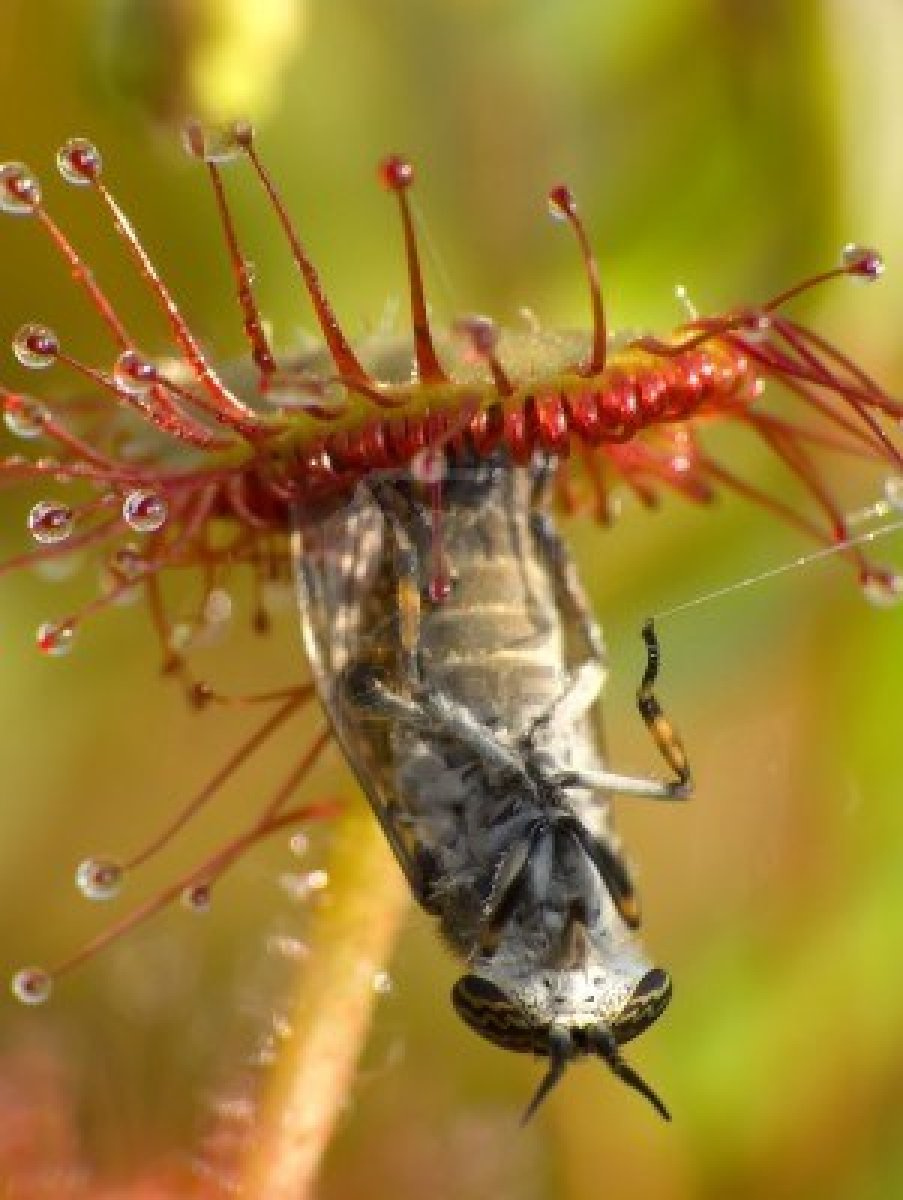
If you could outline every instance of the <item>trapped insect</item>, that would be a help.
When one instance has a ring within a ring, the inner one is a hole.
[[[683,752],[652,695],[657,651],[651,629],[641,709],[675,779],[653,784],[613,775],[598,756],[588,726],[601,675],[601,641],[544,506],[589,510],[608,524],[611,487],[622,482],[649,506],[665,491],[705,504],[724,488],[752,500],[850,560],[868,596],[883,604],[900,598],[900,579],[867,559],[849,532],[827,460],[847,456],[898,472],[902,459],[892,436],[903,408],[849,356],[785,311],[798,294],[839,277],[876,280],[884,268],[877,251],[850,244],[839,264],[756,305],[689,319],[667,336],[614,337],[609,331],[595,260],[572,193],[559,184],[547,196],[550,209],[576,236],[589,286],[593,321],[589,334],[500,330],[484,317],[465,317],[440,334],[430,328],[408,191],[414,178],[410,164],[395,155],[381,163],[379,179],[399,204],[410,294],[414,349],[389,340],[357,349],[345,335],[246,124],[216,136],[190,125],[185,146],[207,169],[253,363],[215,369],[103,177],[102,155],[89,140],[73,137],[56,156],[64,181],[93,194],[121,237],[139,282],[161,311],[177,359],[154,358],[125,326],[113,302],[44,203],[37,177],[21,162],[0,166],[0,211],[32,219],[101,321],[111,344],[109,360],[95,366],[70,354],[57,331],[30,320],[13,336],[14,357],[29,371],[64,366],[82,382],[72,400],[52,403],[10,388],[2,390],[6,428],[36,455],[11,455],[0,463],[0,483],[52,487],[27,517],[37,548],[7,561],[7,571],[89,549],[105,564],[101,591],[85,608],[39,624],[37,647],[50,656],[70,651],[86,619],[143,590],[167,670],[199,707],[217,702],[216,692],[197,680],[165,604],[160,580],[171,569],[193,567],[206,582],[246,568],[259,583],[283,563],[293,529],[306,645],[331,722],[417,895],[470,965],[453,993],[457,1009],[473,1028],[504,1045],[547,1054],[550,1065],[531,1112],[575,1055],[594,1053],[661,1106],[620,1057],[618,1045],[653,1021],[667,1002],[669,980],[645,960],[629,935],[637,920],[632,884],[608,818],[608,793],[684,794],[689,784]],[[254,297],[253,281],[227,201],[222,167],[241,158],[250,165],[286,238],[325,345],[277,357]],[[25,1002],[45,1000],[56,977],[186,890],[202,905],[222,872],[259,839],[324,811],[289,803],[326,737],[317,738],[247,830],[83,951],[51,971],[29,968],[15,976],[14,991]],[[310,686],[269,695],[273,713],[180,814],[130,862],[88,861],[80,879],[85,892],[102,898],[178,832],[257,745],[313,696]],[[722,420],[743,427],[783,464],[798,496],[772,494],[706,450],[700,431]],[[496,585],[511,607],[504,619],[477,619]],[[485,543],[494,548],[500,585],[487,576]],[[270,617],[258,604],[252,619],[263,630]],[[784,385],[774,409],[768,383]]]
[[[524,1118],[530,1116],[573,1058],[594,1053],[667,1116],[660,1101],[620,1056],[619,1045],[642,1032],[665,1008],[672,990],[667,974],[648,963],[630,935],[640,919],[630,873],[611,825],[608,796],[613,792],[672,799],[689,795],[686,757],[651,693],[658,647],[648,627],[650,666],[640,692],[640,709],[676,778],[671,782],[625,777],[605,769],[590,720],[606,674],[603,645],[569,558],[543,506],[554,463],[539,454],[530,467],[513,467],[503,455],[478,465],[451,453],[442,470],[442,511],[423,505],[423,485],[410,476],[374,475],[337,516],[305,524],[296,539],[304,643],[334,729],[420,905],[438,919],[442,935],[469,965],[451,994],[457,1012],[472,1029],[505,1048],[547,1056],[550,1067]]]

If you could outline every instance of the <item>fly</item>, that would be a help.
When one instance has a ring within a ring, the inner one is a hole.
[[[409,473],[374,475],[342,509],[300,523],[294,538],[304,640],[320,695],[338,740],[421,907],[438,921],[443,938],[468,966],[452,990],[452,1004],[468,1026],[498,1046],[547,1058],[548,1068],[523,1117],[529,1119],[572,1061],[594,1054],[668,1118],[663,1102],[621,1056],[621,1046],[653,1024],[671,999],[671,978],[647,959],[635,937],[640,913],[631,876],[611,820],[610,795],[625,794],[669,800],[689,797],[691,782],[684,750],[653,695],[659,652],[651,622],[644,629],[649,662],[638,694],[639,709],[674,777],[668,780],[620,775],[606,767],[593,717],[606,674],[604,645],[570,558],[544,506],[554,462],[538,454],[528,466],[513,466],[501,454],[487,464],[448,449],[442,481],[441,551],[437,552],[439,508],[424,503],[424,484]],[[431,586],[439,557],[448,586]]]

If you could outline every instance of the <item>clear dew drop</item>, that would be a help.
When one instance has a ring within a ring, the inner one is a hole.
[[[378,970],[373,974],[372,981],[372,989],[377,995],[384,996],[391,994],[393,987],[393,983],[390,973],[384,970]]]
[[[242,152],[242,146],[239,138],[240,128],[237,124],[218,128],[205,127],[197,121],[190,121],[184,126],[182,138],[184,148],[189,155],[204,162],[220,165],[226,165],[236,160]]]
[[[0,211],[9,215],[25,216],[34,213],[41,201],[41,190],[37,179],[28,167],[19,161],[0,164]]]
[[[883,257],[877,249],[850,242],[844,246],[841,258],[843,268],[852,276],[869,283],[877,281],[884,274],[885,266]]]
[[[200,915],[206,914],[210,910],[212,903],[212,889],[210,883],[199,883],[186,888],[181,894],[181,903],[186,910],[192,913]]]
[[[205,622],[209,624],[223,624],[231,619],[233,608],[233,601],[229,592],[221,588],[214,588],[207,594],[204,604],[203,614]]]
[[[95,901],[105,901],[113,898],[120,892],[123,879],[123,869],[119,863],[111,859],[93,857],[84,860],[77,866],[75,878],[78,889],[86,898]]]
[[[110,568],[116,575],[125,580],[136,579],[146,571],[149,565],[147,560],[136,545],[127,544],[117,548],[112,554],[109,561]]]
[[[21,365],[29,369],[44,369],[52,365],[59,351],[59,342],[55,333],[49,328],[40,324],[30,323],[22,326],[15,334],[12,343],[13,353]]]
[[[21,1003],[32,1006],[45,1003],[51,996],[53,984],[51,975],[41,967],[27,967],[16,972],[11,981],[11,989],[14,996]]]
[[[302,832],[296,832],[289,838],[289,846],[292,853],[298,857],[303,857],[308,851],[310,847],[310,842],[308,836]]]
[[[273,934],[268,937],[266,943],[267,951],[275,957],[279,957],[291,962],[301,962],[306,960],[310,957],[311,951],[307,943],[296,937],[284,934]]]
[[[897,475],[892,475],[887,478],[884,483],[884,491],[885,497],[889,505],[894,509],[898,511],[903,511],[903,476]]]
[[[890,608],[900,604],[903,599],[903,575],[892,573],[871,574],[861,585],[864,596],[871,605],[877,608]]]
[[[94,143],[82,137],[74,137],[67,140],[56,154],[56,164],[62,178],[68,183],[75,186],[88,186],[98,178],[102,171],[102,156]]]
[[[35,541],[44,544],[53,544],[63,542],[69,538],[74,528],[75,518],[73,510],[67,505],[57,502],[44,500],[37,503],[30,510],[27,521],[28,528]]]
[[[47,409],[37,401],[18,396],[7,397],[4,407],[4,422],[9,432],[14,436],[24,439],[33,439],[39,437],[43,432],[48,413]]]
[[[160,529],[167,519],[168,507],[165,500],[154,492],[138,490],[129,493],[125,498],[122,508],[123,519],[135,532],[148,533]]]
[[[158,378],[158,372],[154,363],[134,349],[126,349],[119,355],[114,364],[112,373],[115,384],[129,396],[138,397],[146,395]]]
[[[75,626],[70,622],[57,623],[53,622],[43,622],[36,631],[36,642],[39,650],[44,654],[51,657],[62,657],[71,651],[75,635]]]

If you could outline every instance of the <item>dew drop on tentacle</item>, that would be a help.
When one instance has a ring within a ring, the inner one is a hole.
[[[233,611],[233,602],[231,594],[223,588],[212,588],[208,593],[204,601],[203,616],[205,623],[213,625],[223,624],[231,619]]]
[[[190,156],[204,162],[219,165],[224,165],[234,162],[242,152],[242,137],[252,137],[250,126],[243,122],[238,122],[219,128],[206,127],[196,120],[187,121],[182,132],[183,147]]]
[[[292,834],[289,840],[289,847],[292,853],[298,857],[302,857],[309,851],[310,845],[309,837],[304,832],[297,832]]]
[[[875,608],[890,608],[900,604],[903,599],[903,575],[889,571],[872,571],[862,580],[861,587],[866,600]]]
[[[119,355],[114,364],[112,373],[114,382],[124,392],[133,397],[141,397],[147,394],[150,389],[159,379],[159,374],[155,364],[135,349],[126,349]]]
[[[60,623],[47,621],[40,624],[36,632],[36,643],[39,650],[44,654],[51,657],[60,657],[70,652],[74,641],[75,633],[75,625],[70,621],[65,621]]]
[[[32,966],[18,970],[13,976],[11,982],[11,989],[15,998],[23,1004],[34,1006],[45,1003],[51,996],[53,985],[52,975],[43,968]]]
[[[841,259],[843,269],[849,274],[865,282],[875,282],[881,277],[885,269],[885,265],[883,257],[877,249],[860,245],[850,242],[844,246]]]
[[[60,175],[69,184],[82,187],[91,185],[102,173],[102,156],[93,142],[81,137],[72,137],[61,146],[56,155],[56,162]]]
[[[110,571],[121,581],[128,581],[139,578],[149,567],[148,561],[136,545],[126,544],[116,548],[110,556],[108,566]]]
[[[33,399],[17,395],[9,395],[4,402],[4,423],[8,431],[14,436],[28,440],[39,437],[44,431],[49,413],[45,406]]]
[[[198,915],[206,914],[210,910],[212,902],[212,889],[210,883],[199,883],[184,889],[181,895],[182,906],[188,911]]]
[[[73,509],[66,504],[45,500],[37,502],[30,510],[27,521],[28,528],[35,541],[44,544],[53,544],[62,542],[69,538],[74,528],[75,516]]]
[[[41,190],[38,180],[27,166],[19,161],[0,164],[0,211],[10,215],[25,216],[33,214],[41,203]]]
[[[59,341],[53,330],[40,324],[30,323],[22,326],[15,334],[12,343],[13,353],[20,364],[29,369],[43,369],[49,367],[55,360],[59,351]]]
[[[309,959],[311,952],[310,947],[300,938],[285,934],[272,934],[266,940],[266,949],[272,956],[282,958],[290,962],[297,963],[303,962]]]
[[[168,507],[165,499],[153,492],[144,490],[136,490],[126,495],[122,508],[122,516],[127,525],[135,531],[143,533],[154,532],[162,527],[168,517]]]
[[[117,861],[106,858],[92,857],[82,861],[77,868],[75,878],[78,889],[87,898],[94,901],[105,901],[113,898],[120,892],[123,879],[123,868]]]
[[[894,509],[898,511],[903,511],[903,476],[897,475],[890,475],[884,482],[884,492],[887,503]]]

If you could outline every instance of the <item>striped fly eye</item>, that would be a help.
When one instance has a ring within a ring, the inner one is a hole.
[[[621,1012],[610,1021],[610,1028],[620,1045],[638,1036],[657,1020],[669,1003],[672,993],[672,982],[668,973],[659,968],[654,968],[646,973],[637,985]]]
[[[452,991],[452,1001],[458,1015],[477,1033],[503,1048],[519,1052],[548,1053],[548,1028],[531,1022],[522,1009],[514,1005],[501,989],[483,977],[471,974],[463,977],[456,983]]]

